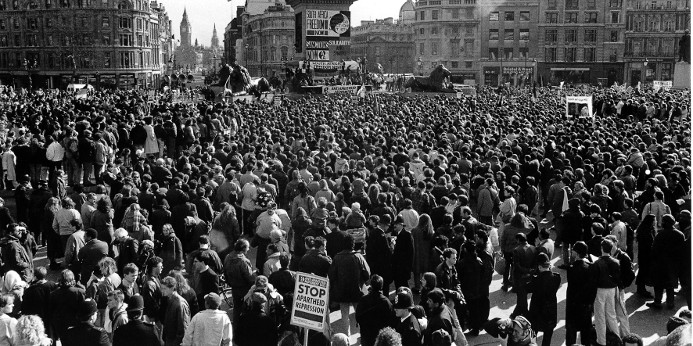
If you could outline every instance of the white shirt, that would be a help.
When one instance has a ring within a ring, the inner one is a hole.
[[[49,161],[56,162],[60,162],[62,161],[64,157],[65,151],[61,144],[57,141],[53,141],[48,147],[46,153],[46,157]]]

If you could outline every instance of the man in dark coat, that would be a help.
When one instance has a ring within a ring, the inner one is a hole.
[[[33,269],[33,263],[21,241],[21,234],[25,231],[24,227],[17,224],[10,224],[8,228],[9,234],[0,241],[0,247],[2,250],[2,272],[5,273],[10,270],[12,270],[20,274],[23,280],[27,280],[31,276]]]
[[[589,269],[592,264],[589,258],[587,245],[583,241],[578,241],[573,246],[572,251],[574,260],[567,272],[566,315],[566,344],[571,345],[575,344],[577,337],[577,332],[580,332],[580,339],[583,344],[591,344],[592,313],[596,290],[591,281]]]
[[[348,245],[348,241],[346,239],[348,234],[345,232],[339,229],[339,220],[335,218],[331,218],[327,220],[327,226],[331,232],[325,235],[326,243],[326,248],[327,254],[330,258],[335,259],[336,254],[344,250],[351,250]]]
[[[246,256],[250,247],[249,242],[245,239],[238,239],[234,245],[233,252],[226,256],[224,263],[224,270],[226,282],[232,288],[232,292],[234,305],[240,307],[243,303],[243,298],[255,282],[255,274],[252,268],[251,262]],[[240,315],[242,309],[234,309],[233,314],[233,325],[237,328]]]
[[[7,228],[8,225],[14,223],[15,221],[10,212],[9,208],[5,207],[4,203],[5,205],[4,199],[0,198],[0,234],[6,234]]]
[[[513,286],[517,295],[517,304],[510,318],[520,315],[525,315],[527,312],[527,285],[531,279],[531,275],[535,267],[537,251],[535,247],[528,244],[524,233],[518,233],[515,238],[519,244],[514,250],[512,255],[513,261]]]
[[[143,316],[144,302],[142,296],[135,295],[128,300],[127,314],[128,316],[128,323],[118,328],[113,334],[113,346],[130,346],[134,345],[143,346],[162,346],[163,342],[159,336],[159,331],[155,324],[142,321]]]
[[[402,217],[398,216],[395,220],[394,225],[394,231],[396,234],[395,247],[393,253],[392,260],[396,265],[393,266],[393,276],[396,287],[409,287],[408,283],[413,269],[414,255],[414,243],[412,234],[404,228],[404,222]]]
[[[32,190],[30,197],[30,202],[29,211],[31,216],[42,215],[49,199],[54,196],[48,188],[47,180],[40,180],[37,189]],[[41,244],[45,244],[46,240],[41,238],[41,217],[31,217],[29,220],[29,225],[35,239]]]
[[[81,346],[85,345],[104,346],[110,346],[111,344],[108,334],[104,329],[94,326],[94,322],[96,321],[98,311],[96,302],[92,299],[88,299],[77,304],[77,314],[79,321],[75,326],[71,327],[66,331],[64,337],[60,339],[63,346]]]
[[[531,281],[528,286],[527,291],[533,293],[529,309],[528,318],[536,331],[543,331],[543,335],[542,346],[550,346],[554,327],[557,325],[557,299],[556,295],[561,283],[560,275],[551,271],[549,257],[544,253],[540,253],[537,257],[538,267],[539,273]]]
[[[360,327],[361,339],[362,346],[372,346],[376,339],[378,332],[383,328],[390,326],[394,317],[394,311],[391,303],[387,297],[382,294],[383,284],[383,278],[379,275],[375,274],[370,277],[370,288],[369,293],[361,298],[358,303],[355,310],[355,318]]]
[[[57,284],[46,279],[47,275],[47,271],[45,267],[36,267],[34,270],[34,282],[25,290],[22,303],[22,314],[27,315],[38,315],[46,324],[49,320],[50,296],[51,292],[57,288]]]
[[[198,302],[203,302],[205,301],[204,297],[209,293],[219,293],[219,275],[206,263],[211,262],[211,258],[204,253],[198,252],[193,259],[193,270],[198,273],[198,284],[195,290],[198,297]]]
[[[306,236],[304,240],[307,251],[298,264],[298,271],[309,273],[323,277],[327,277],[333,260],[326,254],[325,247],[326,240],[322,237],[318,237]]]
[[[329,271],[330,287],[331,292],[330,297],[332,302],[339,303],[342,317],[343,327],[348,337],[350,334],[350,307],[357,304],[363,295],[362,290],[363,285],[370,277],[370,269],[366,261],[360,253],[354,251],[354,239],[351,235],[347,234],[346,243],[347,248],[335,255],[334,259]]]
[[[691,250],[683,247],[686,240],[684,235],[673,227],[676,221],[674,217],[670,214],[665,214],[662,218],[661,224],[663,228],[655,237],[651,253],[652,270],[651,275],[655,296],[654,301],[647,304],[649,308],[662,308],[661,304],[663,292],[666,290],[666,298],[667,308],[672,309],[675,307],[674,298],[674,288],[678,286],[678,281],[681,264],[684,258],[684,252]]]
[[[574,198],[568,201],[569,208],[562,214],[559,222],[560,226],[563,245],[562,247],[563,255],[563,264],[558,268],[567,269],[570,262],[570,258],[569,247],[578,241],[583,240],[583,232],[582,223],[585,216],[583,212],[580,209],[580,199]]]
[[[88,281],[91,273],[98,264],[101,259],[108,256],[108,244],[105,242],[97,239],[98,233],[95,229],[90,228],[85,231],[85,245],[79,250],[78,259],[81,265],[81,277],[80,282],[85,285]]]
[[[372,274],[381,276],[383,280],[383,287],[389,291],[390,284],[392,281],[392,250],[385,235],[386,227],[385,225],[380,225],[380,217],[376,215],[369,217],[369,225],[368,236],[366,240],[366,259],[371,270]]]
[[[74,274],[69,268],[62,271],[58,284],[60,287],[51,293],[49,299],[51,303],[49,307],[49,314],[50,318],[46,323],[52,326],[49,330],[53,332],[51,336],[54,340],[64,336],[68,328],[78,323],[77,314],[77,308],[80,302],[84,301],[85,295],[84,289],[80,287],[75,287],[76,283]]]

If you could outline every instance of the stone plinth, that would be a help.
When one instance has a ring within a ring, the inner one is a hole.
[[[675,64],[674,75],[673,88],[681,89],[686,88],[690,89],[691,85],[691,64],[684,62],[679,62]]]

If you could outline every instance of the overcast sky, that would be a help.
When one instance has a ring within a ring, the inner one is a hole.
[[[245,4],[245,0],[234,0],[230,1],[222,0],[158,0],[165,6],[173,25],[174,33],[179,40],[179,29],[184,7],[187,8],[188,16],[192,26],[192,42],[197,38],[200,44],[210,46],[213,26],[216,23],[220,44],[223,44],[223,32],[225,27],[235,15],[235,7]],[[352,26],[358,26],[361,20],[371,20],[389,17],[397,18],[401,6],[406,0],[357,0],[351,7]]]

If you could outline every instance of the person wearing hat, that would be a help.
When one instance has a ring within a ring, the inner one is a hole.
[[[181,346],[207,346],[230,345],[232,338],[232,327],[231,322],[226,312],[219,309],[222,302],[220,296],[216,293],[212,292],[203,297],[205,303],[206,309],[196,314],[192,319],[186,331]]]
[[[159,329],[152,323],[143,321],[144,299],[138,294],[131,297],[127,302],[127,311],[128,323],[113,331],[113,346],[131,346],[135,345],[142,346],[161,346],[164,344],[159,335]]]
[[[577,337],[577,333],[580,332],[580,339],[582,344],[591,344],[592,332],[591,334],[593,305],[596,292],[591,282],[590,269],[592,262],[589,256],[587,244],[582,241],[578,241],[572,247],[572,257],[574,260],[568,269],[567,273],[566,314],[566,344],[571,345],[575,344]]]
[[[77,316],[78,320],[77,324],[67,329],[63,337],[61,337],[61,342],[63,346],[80,346],[87,345],[110,346],[111,342],[107,332],[102,328],[94,326],[97,316],[98,311],[96,302],[91,299],[87,299],[77,304]]]
[[[366,239],[366,259],[373,275],[379,275],[383,280],[383,287],[389,291],[390,284],[392,281],[392,271],[391,266],[393,262],[391,258],[392,254],[392,250],[389,245],[387,237],[385,233],[389,227],[389,223],[386,225],[380,223],[381,218],[377,215],[370,215],[368,222],[368,236]],[[385,215],[389,219],[390,215]]]
[[[550,346],[554,327],[557,325],[557,299],[556,295],[561,283],[561,278],[559,274],[555,273],[551,270],[550,259],[546,253],[541,253],[537,254],[538,273],[530,282],[526,291],[533,293],[529,309],[528,318],[535,330],[543,332],[542,346]]]
[[[362,346],[373,346],[379,330],[390,325],[391,321],[395,315],[390,301],[383,293],[383,278],[379,275],[375,274],[370,277],[370,282],[369,293],[361,297],[355,309],[355,318],[360,327],[361,339]]]
[[[526,315],[528,310],[527,299],[527,286],[536,267],[536,262],[537,252],[536,248],[528,243],[525,233],[520,232],[515,235],[515,239],[518,244],[512,252],[512,257],[513,261],[512,268],[513,286],[517,296],[517,304],[510,318],[520,315]]]
[[[411,310],[414,306],[412,296],[404,291],[397,294],[395,300],[394,309],[396,318],[394,328],[401,335],[402,341],[402,346],[423,346],[423,329],[418,320],[411,312]]]
[[[269,316],[266,310],[268,299],[263,293],[256,292],[249,295],[248,312],[241,315],[239,319],[234,343],[239,346],[277,346],[278,332],[277,325],[273,319]]]
[[[411,276],[413,269],[414,255],[415,253],[413,237],[411,232],[405,229],[404,225],[404,221],[401,216],[397,216],[394,221],[394,229],[393,233],[396,234],[394,250],[393,249],[392,261],[397,264],[393,268],[393,277],[396,287],[409,287],[408,282]]]

